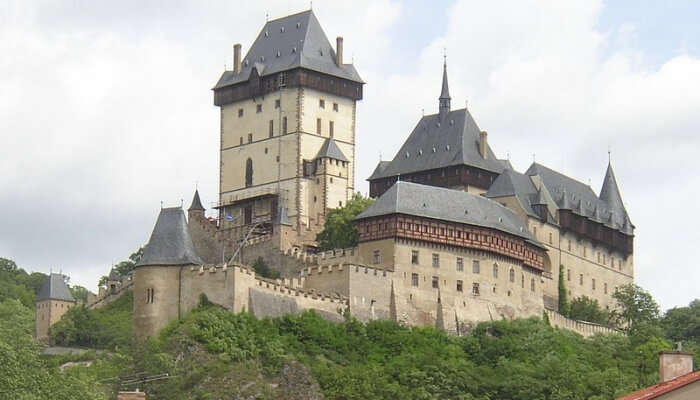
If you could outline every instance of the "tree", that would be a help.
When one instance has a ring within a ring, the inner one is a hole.
[[[631,335],[640,334],[658,326],[659,318],[659,307],[651,295],[642,288],[634,284],[628,284],[618,288],[613,295],[617,303],[617,309],[611,313],[612,318],[616,323],[618,327]]]
[[[596,299],[589,298],[586,296],[582,296],[572,300],[571,302],[568,316],[573,319],[596,323],[599,324],[604,324],[608,323],[609,316],[607,312],[601,309],[600,305]]]
[[[317,235],[316,240],[319,244],[319,248],[323,251],[339,248],[343,248],[356,247],[358,239],[358,231],[353,221],[354,217],[361,213],[372,204],[375,200],[364,197],[359,193],[355,193],[350,201],[348,201],[344,207],[333,209],[328,211],[324,225],[324,229]]]
[[[559,312],[563,315],[568,316],[569,314],[570,308],[568,300],[568,293],[565,286],[564,277],[564,266],[560,264],[559,272],[558,295],[558,306]]]
[[[688,307],[675,307],[667,311],[661,321],[667,337],[675,341],[693,341],[700,345],[700,299],[696,299],[690,303]]]
[[[70,286],[69,289],[73,297],[77,300],[82,301],[85,303],[87,303],[88,294],[88,290],[84,287],[77,285],[73,285],[75,286]]]
[[[278,271],[271,270],[265,262],[262,257],[258,257],[252,267],[254,269],[255,273],[265,278],[273,279],[277,279],[281,276]]]

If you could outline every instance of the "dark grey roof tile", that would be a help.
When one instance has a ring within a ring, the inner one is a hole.
[[[350,162],[338,146],[336,142],[332,138],[328,138],[324,143],[321,148],[316,158],[326,157],[346,162]]]
[[[69,301],[76,302],[70,291],[67,284],[65,283],[64,276],[60,274],[51,273],[38,292],[36,299],[37,301],[48,300],[54,300]]]
[[[203,264],[203,262],[197,254],[192,241],[187,224],[184,211],[181,207],[162,208],[149,241],[144,250],[143,255],[136,266],[161,265],[176,265]]]

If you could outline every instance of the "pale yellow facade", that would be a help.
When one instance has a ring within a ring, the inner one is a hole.
[[[49,299],[49,300],[38,301],[36,304],[35,323],[35,338],[40,341],[45,341],[49,339],[49,330],[52,325],[59,321],[68,310],[76,304],[75,302]]]

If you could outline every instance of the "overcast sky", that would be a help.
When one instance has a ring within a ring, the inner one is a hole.
[[[332,44],[339,34],[345,37],[345,53],[367,83],[357,116],[357,188],[366,193],[366,179],[380,158],[391,159],[422,114],[437,112],[443,48],[447,48],[448,68],[453,109],[467,105],[499,157],[509,157],[517,170],[524,171],[534,160],[600,189],[608,158],[608,148],[628,212],[636,227],[635,250],[636,282],[651,292],[663,308],[685,305],[699,296],[700,270],[693,255],[700,240],[697,200],[700,189],[700,135],[700,44],[699,5],[691,1],[617,1],[611,4],[594,1],[392,1],[388,0],[316,1],[312,5]],[[21,267],[36,271],[63,270],[73,282],[95,290],[98,278],[148,240],[161,205],[188,205],[197,183],[206,206],[217,199],[219,116],[210,90],[224,69],[232,65],[232,43],[241,42],[244,54],[264,24],[267,13],[272,19],[309,8],[308,1],[245,2],[239,1],[44,1],[0,0],[0,233],[0,257],[13,258]]]

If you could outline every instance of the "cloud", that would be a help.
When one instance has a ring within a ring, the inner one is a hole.
[[[429,21],[404,21],[407,5],[394,1],[314,2],[316,13],[330,39],[344,35],[346,59],[353,59],[367,84],[358,111],[357,187],[366,192],[365,179],[374,168],[381,152],[384,159],[392,158],[422,114],[437,111],[443,51],[446,47],[453,109],[466,103],[500,157],[509,156],[517,169],[526,169],[535,153],[536,160],[599,188],[604,174],[609,146],[622,194],[637,230],[635,257],[638,283],[652,291],[664,307],[686,304],[696,295],[691,283],[700,280],[700,273],[690,267],[688,251],[697,241],[697,218],[689,210],[698,188],[699,168],[694,160],[699,138],[694,134],[700,124],[700,61],[696,55],[681,53],[651,67],[644,62],[651,58],[639,44],[635,21],[620,21],[617,27],[604,32],[597,26],[605,6],[599,1],[562,2],[554,1],[493,2],[457,1]],[[15,258],[21,266],[46,271],[51,266],[72,273],[73,281],[94,288],[97,278],[147,240],[162,200],[166,206],[188,201],[197,182],[206,205],[216,200],[218,173],[218,110],[213,106],[211,89],[226,63],[231,66],[231,44],[241,42],[245,53],[264,23],[266,13],[274,18],[298,11],[308,3],[278,1],[265,4],[226,1],[147,3],[137,1],[74,3],[8,1],[0,4],[0,53],[11,56],[0,58],[0,168],[6,173],[0,174],[0,255]],[[438,35],[412,55],[405,55],[406,43],[426,43],[423,30],[413,28],[427,22]]]

